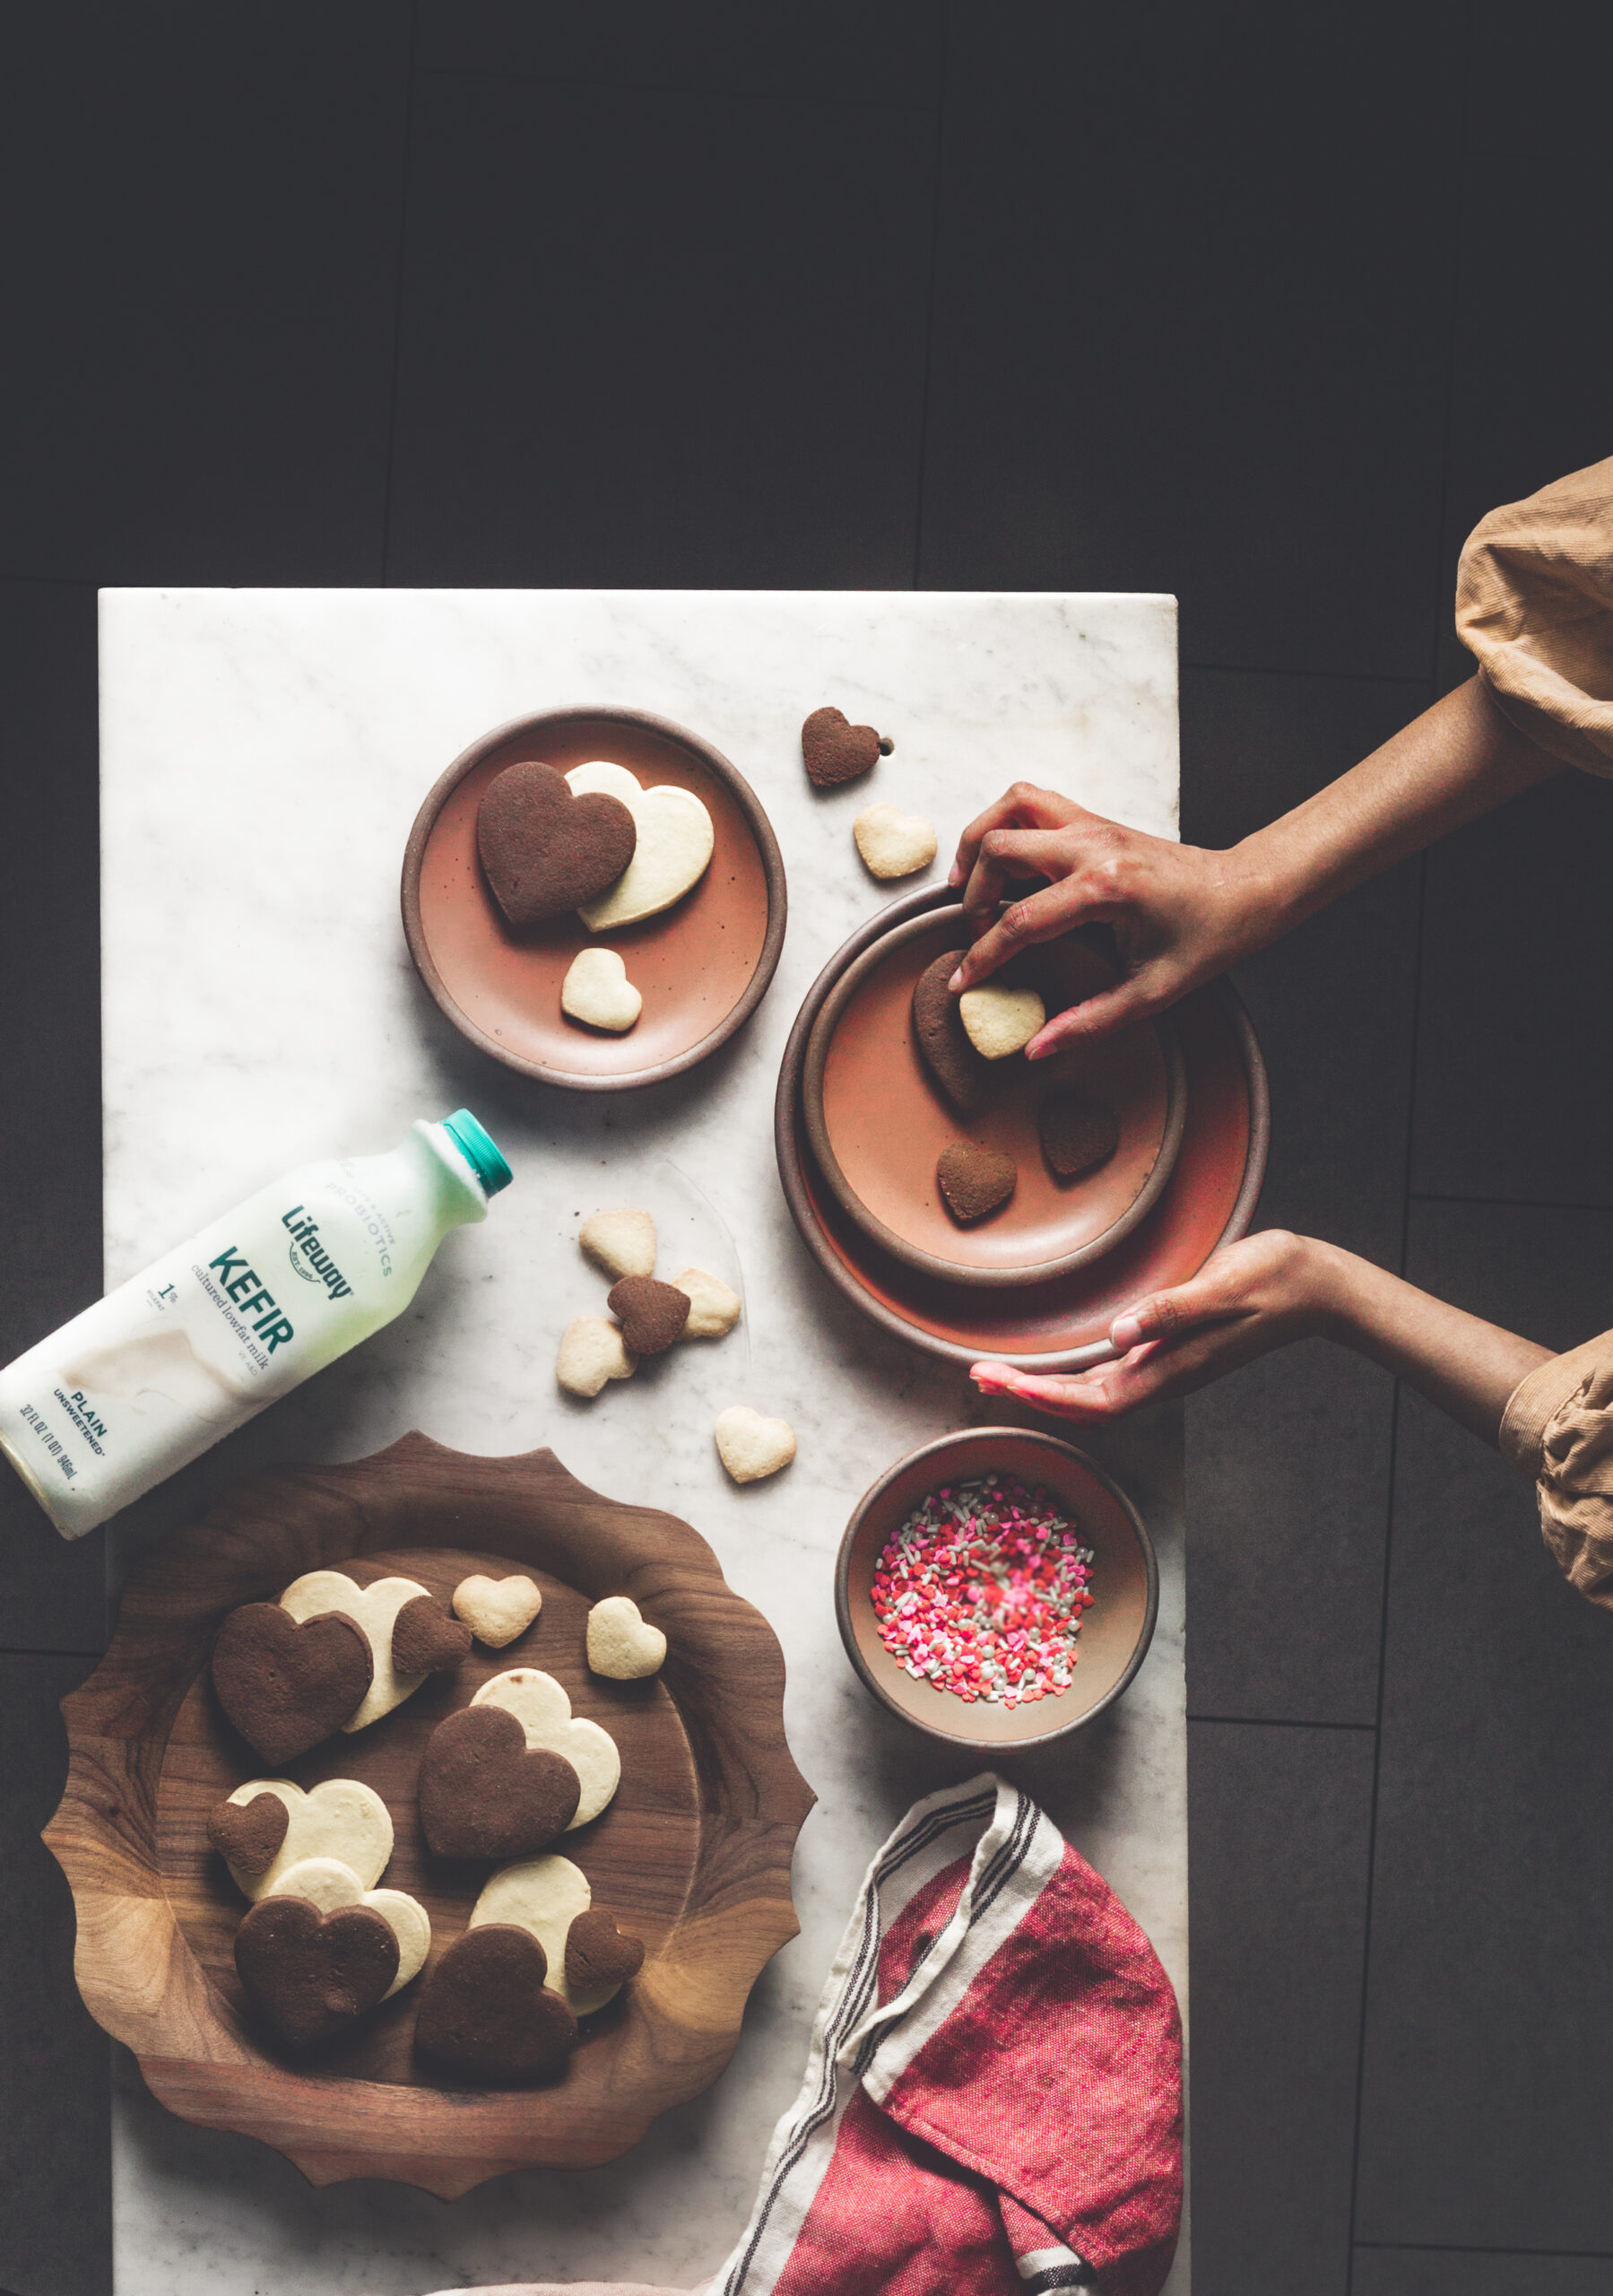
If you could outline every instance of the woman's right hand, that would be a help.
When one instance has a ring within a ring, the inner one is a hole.
[[[1020,949],[1059,937],[1079,925],[1101,922],[1114,933],[1123,968],[1119,984],[1054,1016],[1026,1049],[1036,1059],[1162,1010],[1245,953],[1260,936],[1252,927],[1260,909],[1259,889],[1236,855],[1184,846],[1116,824],[1054,793],[1020,781],[970,824],[961,838],[948,883],[964,888],[964,917],[973,942],[951,982],[955,992],[976,986]],[[1033,877],[1052,881],[996,915],[1007,887]]]

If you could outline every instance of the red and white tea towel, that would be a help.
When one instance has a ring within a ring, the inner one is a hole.
[[[989,1774],[918,1802],[872,1862],[819,2007],[802,2090],[775,2131],[750,2224],[707,2296],[1028,2296],[1028,2292],[1088,2289],[1107,2296],[1158,2296],[1175,2252],[1182,2196],[1181,2025],[1171,1984],[1146,1937],[1113,1893],[1027,1796]],[[613,2296],[669,2296],[667,2292],[620,2290]]]

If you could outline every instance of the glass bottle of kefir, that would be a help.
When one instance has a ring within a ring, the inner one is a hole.
[[[74,1538],[96,1526],[401,1313],[413,1296],[442,1239],[451,1228],[485,1219],[490,1201],[513,1177],[495,1143],[467,1109],[438,1121],[418,1120],[398,1147],[379,1155],[310,1163],[273,1182],[41,1341],[0,1373],[0,1447],[64,1536]]]

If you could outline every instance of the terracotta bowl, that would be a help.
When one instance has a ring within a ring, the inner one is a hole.
[[[1080,1728],[1121,1696],[1142,1663],[1154,1632],[1158,1600],[1158,1565],[1148,1531],[1132,1501],[1092,1460],[1068,1443],[1048,1435],[1013,1428],[984,1428],[945,1435],[897,1462],[867,1492],[850,1518],[840,1545],[836,1580],[837,1621],[847,1655],[866,1687],[883,1706],[927,1735],[950,1744],[991,1749],[1043,1744]],[[880,1641],[870,1596],[875,1567],[889,1537],[931,1491],[991,1472],[1011,1473],[1028,1486],[1045,1488],[1080,1527],[1096,1553],[1091,1583],[1096,1600],[1076,1641],[1080,1655],[1068,1692],[1015,1709],[961,1700],[907,1675]]]
[[[473,744],[444,772],[420,809],[405,851],[401,891],[404,931],[417,971],[446,1016],[473,1044],[517,1072],[576,1091],[627,1091],[671,1077],[707,1057],[742,1025],[767,990],[784,940],[787,903],[785,871],[776,839],[762,806],[737,769],[700,736],[648,712],[602,707],[552,710],[507,723]],[[499,770],[516,761],[536,759],[561,771],[598,757],[622,764],[647,786],[670,782],[696,793],[712,815],[714,856],[700,881],[672,909],[636,925],[593,937],[575,915],[519,935],[511,930],[487,885],[477,854],[476,819],[482,794]],[[644,1006],[635,1028],[621,1036],[596,1032],[564,1016],[559,988],[574,956],[595,939],[620,953]]]
[[[991,1105],[967,1119],[954,1113],[925,1072],[912,1020],[913,989],[929,965],[966,939],[955,906],[900,921],[861,952],[837,977],[811,1029],[802,1075],[802,1111],[818,1169],[839,1205],[870,1239],[907,1268],[966,1286],[1036,1285],[1089,1264],[1119,1244],[1147,1215],[1171,1176],[1186,1119],[1183,1056],[1170,1023],[1147,1022],[1042,1063],[1012,1058],[999,1063]],[[1081,1086],[1117,1112],[1121,1129],[1117,1149],[1098,1170],[1076,1180],[1058,1180],[1043,1157],[1036,1124],[1043,1100],[1066,1083]],[[936,1179],[937,1157],[950,1142],[964,1137],[1009,1153],[1019,1175],[1010,1203],[976,1226],[961,1227],[949,1215]],[[1039,987],[1051,1015],[1114,983],[1113,966],[1074,937],[1036,952],[1025,981]]]
[[[1263,1181],[1270,1132],[1265,1065],[1248,1015],[1228,981],[1213,982],[1172,1009],[1186,1074],[1186,1118],[1175,1167],[1152,1211],[1119,1246],[1089,1265],[1035,1287],[972,1288],[923,1274],[882,1251],[842,1210],[817,1167],[805,1127],[801,1089],[806,1047],[818,1013],[841,972],[895,923],[958,901],[946,888],[930,888],[906,897],[861,926],[827,964],[801,1007],[781,1062],[775,1109],[775,1146],[781,1182],[802,1241],[828,1281],[871,1321],[922,1350],[963,1366],[988,1356],[1045,1372],[1079,1368],[1111,1354],[1106,1335],[1116,1313],[1143,1293],[1188,1280],[1218,1248],[1248,1231]]]

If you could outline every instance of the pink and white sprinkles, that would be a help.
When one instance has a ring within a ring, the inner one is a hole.
[[[1063,1693],[1070,1687],[1082,1615],[1095,1603],[1089,1584],[1095,1553],[1041,1487],[1029,1491],[1014,1477],[984,1476],[932,1492],[887,1541],[875,1570],[871,1595],[882,1643],[911,1677],[969,1702],[996,1702],[1008,1709]]]

